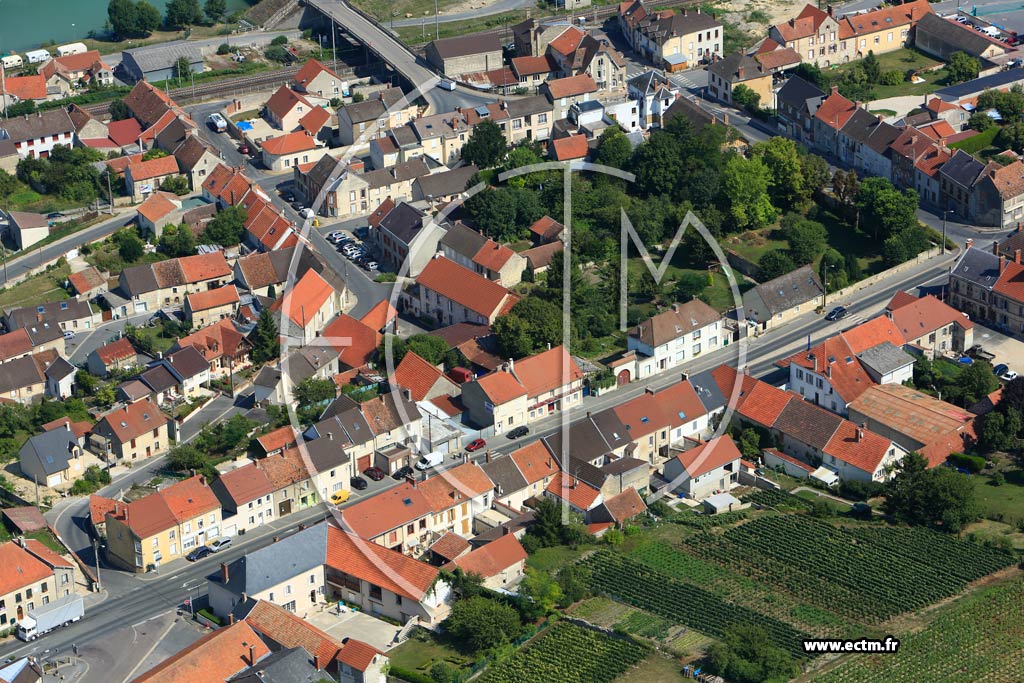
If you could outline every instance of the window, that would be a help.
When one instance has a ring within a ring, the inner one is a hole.
[[[287,595],[291,595],[292,593],[292,588],[291,584],[287,584],[285,588],[285,594]]]
[[[315,574],[311,574],[309,577],[309,584],[313,585],[316,581],[316,579]]]
[[[378,601],[382,600],[382,589],[378,586],[370,583],[369,588],[369,596],[370,598]]]
[[[48,591],[48,583],[45,582],[41,584],[40,588],[40,592],[43,593],[47,593]]]
[[[295,613],[296,609],[296,602],[294,601],[289,601],[283,606],[287,611]]]

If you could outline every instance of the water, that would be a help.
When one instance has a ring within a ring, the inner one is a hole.
[[[0,0],[0,54],[25,51],[38,48],[40,44],[51,41],[61,44],[78,41],[86,37],[90,30],[100,31],[107,20],[107,0]],[[250,6],[245,0],[227,0],[228,12]],[[167,0],[149,0],[162,14]]]

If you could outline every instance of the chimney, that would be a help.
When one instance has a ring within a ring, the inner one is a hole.
[[[235,623],[235,615],[232,613],[228,615],[229,626]]]
[[[504,525],[500,528],[502,528],[502,536],[509,535],[510,531],[507,525]]]
[[[676,302],[671,305],[671,310],[674,312],[678,313],[679,309],[678,303]]]
[[[655,393],[652,387],[648,386],[646,386],[644,390],[644,394],[648,394],[653,396]]]
[[[1020,249],[1016,249],[1015,251],[1015,255],[1014,259],[1015,263],[1020,264],[1022,264],[1022,250]]]
[[[834,14],[834,8],[832,4],[828,4],[826,8],[826,9],[828,16],[832,17]]]
[[[255,663],[254,655],[255,653],[255,645],[249,645],[249,665],[254,667]]]
[[[322,670],[320,655],[314,655],[313,660],[313,664],[315,669],[318,671]]]
[[[832,85],[831,88],[831,95],[835,95],[838,94],[838,85]]]
[[[411,390],[406,388],[403,388],[402,392],[404,397],[407,401],[411,401],[413,400]]]
[[[406,481],[411,484],[413,488],[417,488],[417,481],[414,476],[409,475],[406,477]]]
[[[855,441],[858,443],[862,441],[864,437],[864,431],[863,426],[858,426],[856,430],[856,434]]]
[[[222,562],[220,565],[222,582],[226,585],[229,581],[229,569],[227,563]]]
[[[70,424],[70,420],[69,420],[65,422],[64,426],[66,431],[70,432],[71,431]]]
[[[327,434],[328,440],[333,440],[333,432],[328,431]]]
[[[999,254],[999,242],[997,241],[993,241],[992,246],[992,252],[995,256]]]
[[[207,482],[204,474],[201,474],[198,476],[200,485],[204,485],[205,486]]]
[[[485,462],[489,464],[492,460],[492,454],[490,449],[488,449],[485,454]],[[1018,254],[1019,256],[1019,252],[1018,250]]]
[[[744,67],[741,66],[737,68],[737,79],[741,81],[744,80],[745,71]]]
[[[1001,274],[1005,271],[1006,259],[1005,255],[999,255],[999,274]]]
[[[509,364],[508,362],[510,372],[514,372],[514,358],[509,358]]]

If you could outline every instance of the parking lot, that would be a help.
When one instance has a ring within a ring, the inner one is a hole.
[[[992,365],[1005,364],[1010,370],[1024,375],[1024,342],[975,323],[974,336],[974,343],[981,346],[986,351],[995,355]]]

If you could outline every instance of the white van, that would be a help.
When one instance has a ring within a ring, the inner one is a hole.
[[[23,58],[19,55],[15,54],[15,55],[4,56],[0,61],[5,69],[10,69],[23,66]]]
[[[40,49],[27,52],[26,55],[29,64],[41,63],[51,59],[51,54],[46,50]]]
[[[986,35],[993,38],[998,38],[1001,34],[1000,30],[993,26],[988,26],[978,30]]]
[[[443,463],[444,457],[442,453],[436,451],[427,454],[420,458],[415,464],[415,469],[422,471],[435,467]]]
[[[87,46],[81,42],[77,42],[57,47],[57,52],[58,56],[63,57],[85,53],[87,50]]]

